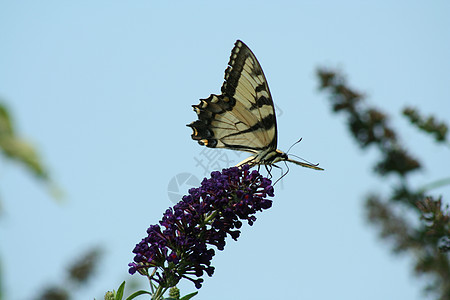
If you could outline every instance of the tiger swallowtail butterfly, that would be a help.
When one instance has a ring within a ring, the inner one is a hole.
[[[191,137],[201,145],[212,148],[224,148],[249,152],[253,155],[239,163],[237,167],[247,163],[251,166],[262,165],[273,165],[278,162],[283,161],[291,162],[301,166],[317,170],[324,170],[317,165],[290,159],[287,154],[277,148],[277,128],[275,110],[268,84],[262,69],[256,57],[243,41],[237,40],[231,54],[227,69],[225,71],[224,82],[222,86],[220,95],[211,94],[208,98],[200,100],[199,105],[193,105],[193,109],[197,113],[198,119],[187,126],[192,128],[193,132]]]

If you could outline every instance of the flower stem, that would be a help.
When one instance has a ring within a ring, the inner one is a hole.
[[[167,290],[169,288],[163,288],[163,287],[159,285],[156,290],[153,294],[152,296],[152,300],[158,300],[162,299],[162,297]]]

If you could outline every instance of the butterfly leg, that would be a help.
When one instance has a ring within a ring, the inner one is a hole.
[[[272,185],[274,185],[279,181],[285,176],[289,173],[289,167],[285,162],[285,164],[287,168],[287,169],[286,173],[283,173],[283,169],[280,167],[276,165],[272,165],[275,167],[280,169],[281,171],[281,177],[275,181],[276,182]]]
[[[268,178],[271,179],[272,177],[271,170],[272,172],[272,165],[266,165],[265,163],[264,167],[265,165],[266,170],[268,173]]]

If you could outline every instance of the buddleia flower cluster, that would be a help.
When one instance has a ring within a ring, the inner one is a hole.
[[[148,228],[147,235],[134,249],[134,262],[129,264],[129,273],[133,275],[137,272],[147,277],[160,287],[166,289],[174,286],[183,278],[192,281],[199,290],[203,281],[202,277],[205,273],[211,277],[215,269],[210,263],[215,253],[213,247],[223,251],[226,243],[225,238],[229,236],[236,241],[240,235],[240,228],[245,221],[251,226],[256,221],[255,213],[272,207],[272,201],[267,199],[268,196],[273,197],[274,191],[270,180],[264,177],[256,170],[250,171],[247,164],[240,168],[234,167],[211,173],[211,178],[203,180],[200,187],[190,189],[189,194],[183,197],[181,201],[172,208],[167,209],[158,225],[153,225]]]

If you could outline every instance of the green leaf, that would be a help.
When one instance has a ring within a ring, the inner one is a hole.
[[[197,292],[194,292],[185,296],[180,299],[181,300],[188,300],[192,298],[193,297],[198,294],[198,290]]]
[[[144,294],[153,295],[150,292],[142,290],[141,290],[139,291],[138,291],[134,293],[127,298],[126,299],[126,300],[130,300],[136,298],[136,297]]]
[[[123,296],[125,285],[125,281],[123,281],[121,285],[119,287],[116,294],[116,300],[120,300],[124,297]]]

